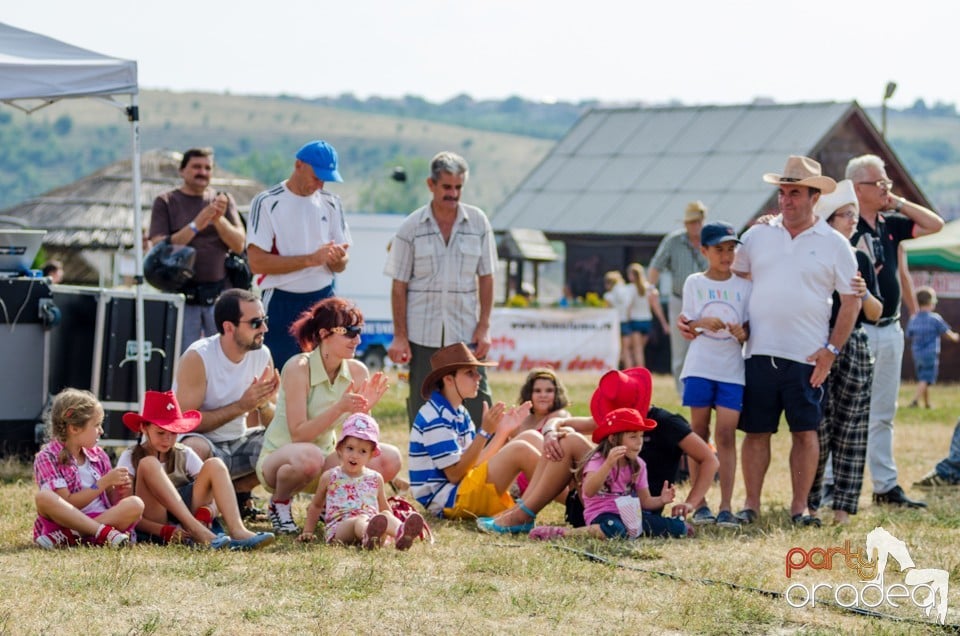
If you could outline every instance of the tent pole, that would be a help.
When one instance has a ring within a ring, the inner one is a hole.
[[[146,388],[145,375],[145,325],[143,287],[143,231],[141,197],[140,136],[139,119],[139,110],[137,96],[135,93],[131,98],[131,105],[127,110],[128,119],[131,123],[133,192],[134,224],[135,286],[135,323],[137,347],[136,363],[137,367],[137,401],[141,407]]]

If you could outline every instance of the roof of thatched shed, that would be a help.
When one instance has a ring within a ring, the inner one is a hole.
[[[115,249],[134,245],[132,202],[133,202],[131,160],[127,159],[110,165],[73,183],[55,189],[40,196],[2,211],[2,214],[23,219],[31,227],[48,230],[43,240],[45,246],[67,248]],[[182,153],[165,150],[151,150],[141,154],[141,190],[144,231],[148,228],[153,201],[159,194],[180,186],[179,165]],[[242,211],[246,211],[253,197],[265,188],[264,184],[216,168],[211,183],[212,188],[230,193]]]

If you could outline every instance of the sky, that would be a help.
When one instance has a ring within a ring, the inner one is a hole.
[[[899,85],[888,105],[899,109],[917,101],[960,103],[960,84],[953,75],[958,56],[956,41],[960,4],[949,0],[890,1],[810,0],[806,2],[685,0],[552,0],[346,0],[336,3],[322,0],[230,1],[12,0],[3,4],[0,21],[109,55],[138,61],[140,88],[264,95],[287,94],[310,98],[351,93],[361,98],[413,95],[440,102],[465,92],[476,99],[501,99],[512,96],[545,101],[599,100],[605,103],[737,104],[765,97],[780,103],[858,100],[862,106],[879,106],[888,81]]]

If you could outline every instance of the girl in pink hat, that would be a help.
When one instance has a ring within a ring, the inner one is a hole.
[[[584,505],[585,527],[572,529],[560,526],[539,526],[530,532],[531,539],[551,539],[585,534],[598,539],[635,538],[644,532],[641,508],[651,509],[665,506],[674,501],[675,489],[668,483],[664,483],[660,495],[654,498],[650,493],[645,462],[638,456],[643,445],[643,432],[656,428],[657,422],[646,418],[634,408],[617,408],[606,414],[593,431],[592,438],[597,445],[582,461],[575,476]],[[668,529],[672,536],[686,536],[690,531],[683,521],[679,520]]]
[[[419,513],[414,512],[402,523],[393,515],[385,493],[383,475],[367,467],[369,461],[380,454],[379,427],[375,419],[367,413],[356,413],[346,419],[335,448],[340,464],[323,473],[315,495],[308,507],[304,529],[299,538],[308,542],[315,538],[313,530],[322,517],[325,524],[325,538],[328,543],[359,544],[367,550],[379,547],[390,537],[394,539],[397,550],[407,550],[424,529],[424,520]]]
[[[130,430],[141,435],[140,443],[122,453],[117,466],[127,470],[135,484],[135,492],[145,502],[145,510],[137,529],[142,539],[165,544],[189,541],[216,549],[246,550],[264,547],[274,542],[274,533],[249,531],[243,524],[229,472],[222,460],[215,458],[203,460],[190,448],[177,442],[177,435],[193,431],[200,422],[201,414],[197,411],[182,413],[174,392],[146,391],[144,399],[143,413],[128,412],[123,415],[123,422]],[[230,535],[215,533],[210,527],[220,510]]]
[[[52,403],[48,426],[50,441],[41,448],[34,460],[34,474],[39,491],[35,498],[38,515],[34,525],[34,543],[45,549],[72,546],[82,542],[118,547],[128,544],[131,540],[128,532],[141,516],[145,504],[136,497],[124,497],[124,491],[129,489],[130,477],[124,468],[113,468],[106,452],[97,445],[102,429],[104,414],[102,406],[93,394],[87,391],[68,388],[57,394]]]

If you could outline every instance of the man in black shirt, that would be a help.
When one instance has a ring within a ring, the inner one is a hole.
[[[902,295],[898,269],[898,249],[901,241],[938,232],[943,226],[943,220],[933,211],[892,193],[893,183],[888,177],[882,160],[874,155],[863,155],[850,160],[846,168],[846,178],[854,182],[860,209],[858,226],[851,240],[854,246],[869,255],[876,270],[879,291],[883,301],[883,310],[880,319],[873,324],[864,324],[876,362],[871,397],[867,460],[873,482],[873,499],[874,503],[925,508],[927,503],[910,499],[898,484],[897,470],[893,455],[893,428],[904,344],[904,338],[900,322]]]

